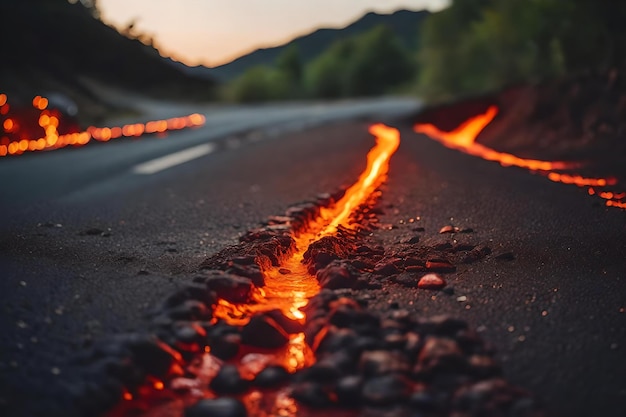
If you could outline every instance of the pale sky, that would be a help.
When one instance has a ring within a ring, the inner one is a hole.
[[[130,21],[136,20],[136,29],[153,37],[162,54],[176,58],[190,65],[202,64],[210,66],[219,65],[260,47],[275,46],[320,27],[341,27],[355,20],[367,11],[386,13],[401,9],[418,10],[427,9],[434,11],[445,7],[450,0],[97,0],[103,20],[120,28],[126,27]]]

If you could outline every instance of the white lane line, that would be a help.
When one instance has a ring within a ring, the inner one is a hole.
[[[214,144],[204,144],[202,145],[196,146],[155,159],[134,166],[132,171],[136,174],[145,175],[155,174],[156,173],[187,162],[212,153],[216,147]]]

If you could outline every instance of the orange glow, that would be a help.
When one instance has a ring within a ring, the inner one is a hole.
[[[33,100],[33,106],[39,110],[43,110],[47,108],[48,104],[48,99],[44,97],[38,96],[36,96]]]
[[[127,401],[131,401],[133,398],[132,394],[128,392],[125,392],[123,395],[123,399]]]
[[[6,132],[10,132],[14,129],[15,125],[14,121],[11,119],[9,118],[5,120],[3,124],[4,129]]]
[[[607,207],[614,207],[622,209],[626,209],[626,202],[619,201],[613,200],[609,200],[605,203]]]
[[[618,201],[626,197],[626,193],[616,194],[612,192],[597,192],[593,187],[604,187],[617,184],[617,180],[611,177],[607,178],[590,178],[576,175],[554,172],[558,170],[569,170],[580,166],[580,164],[569,162],[554,162],[520,158],[514,155],[496,151],[476,142],[476,138],[495,117],[498,111],[497,106],[490,106],[486,113],[471,118],[463,123],[457,128],[450,132],[444,132],[431,124],[416,124],[414,128],[415,132],[425,134],[449,148],[461,151],[471,155],[480,157],[487,160],[499,162],[503,166],[516,166],[528,169],[532,171],[541,171],[550,181],[566,184],[573,184],[582,187],[588,187],[588,194],[592,196],[597,195],[607,201],[605,206],[624,208],[624,203]]]
[[[307,225],[305,232],[293,236],[296,243],[296,251],[282,262],[281,268],[274,268],[264,271],[266,278],[264,287],[258,289],[251,304],[236,305],[220,299],[214,310],[214,316],[236,325],[242,325],[248,322],[252,314],[278,308],[289,318],[302,321],[306,317],[300,309],[308,303],[308,299],[319,292],[319,286],[316,278],[309,273],[304,261],[304,254],[311,244],[322,237],[334,234],[339,226],[350,228],[356,227],[350,222],[352,215],[360,205],[365,204],[385,180],[389,167],[389,160],[399,146],[400,138],[398,130],[377,123],[370,128],[370,133],[376,136],[376,145],[368,152],[366,169],[360,176],[357,182],[349,188],[341,199],[333,206],[321,209],[319,217]],[[304,339],[304,334],[297,334],[292,337],[281,362],[291,372],[311,364],[314,358]],[[279,269],[291,271],[287,274],[281,273]]]
[[[574,175],[562,174],[554,172],[549,172],[548,177],[551,181],[558,182],[566,184],[574,184],[580,186],[592,186],[603,187],[609,185],[615,185],[617,182],[615,178],[610,178],[606,179],[602,178],[586,178],[579,175]]]
[[[160,381],[156,381],[153,385],[156,390],[163,390],[164,388],[164,383]]]
[[[498,111],[497,107],[491,106],[486,113],[474,117],[461,124],[458,128],[450,132],[444,132],[440,130],[435,126],[431,124],[416,124],[413,129],[418,133],[425,134],[449,148],[461,151],[474,156],[480,157],[487,160],[499,162],[503,166],[515,166],[535,170],[547,171],[569,169],[576,167],[578,165],[572,163],[556,161],[554,162],[520,158],[514,155],[497,151],[476,142],[476,138],[482,131],[495,117]]]
[[[35,96],[32,102],[33,106],[41,111],[38,121],[39,126],[44,130],[44,136],[36,139],[23,137],[26,135],[19,135],[20,126],[12,119],[6,119],[3,123],[4,130],[8,133],[12,133],[21,138],[10,143],[7,137],[7,142],[1,145],[5,147],[0,149],[0,157],[10,155],[19,155],[26,151],[54,150],[68,146],[83,146],[90,142],[92,138],[104,142],[124,136],[129,137],[137,137],[152,133],[163,133],[169,130],[179,130],[191,127],[197,127],[203,125],[206,119],[203,115],[197,113],[186,116],[160,120],[150,121],[146,123],[138,123],[121,126],[97,128],[90,125],[86,131],[59,135],[58,128],[61,122],[57,113],[52,110],[46,110],[49,104],[47,98],[40,96]],[[0,94],[0,115],[7,115],[10,108],[5,94]]]

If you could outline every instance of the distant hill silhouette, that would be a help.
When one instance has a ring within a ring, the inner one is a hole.
[[[297,46],[302,60],[305,65],[324,51],[334,42],[340,39],[363,33],[379,25],[384,24],[391,28],[404,43],[410,48],[415,48],[418,40],[418,30],[421,23],[430,13],[426,11],[414,11],[402,10],[394,13],[385,15],[372,12],[368,13],[356,21],[344,28],[338,29],[319,29],[309,34],[297,38],[285,44],[276,47],[260,49],[236,59],[229,63],[209,69],[205,67],[186,67],[185,72],[199,76],[211,76],[220,81],[227,81],[237,77],[250,68],[257,65],[273,65],[277,58],[285,50],[293,45]],[[181,67],[181,63],[174,63]]]
[[[81,79],[92,79],[102,84],[155,96],[208,99],[215,83],[204,78],[196,78],[168,64],[155,49],[135,39],[129,39],[91,15],[91,11],[79,4],[71,4],[66,0],[0,0],[0,39],[6,40],[1,46],[2,64],[0,68],[0,90],[15,95],[32,96],[46,90],[58,91],[73,96],[76,100],[99,101]]]

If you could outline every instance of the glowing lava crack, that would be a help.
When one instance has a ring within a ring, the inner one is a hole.
[[[515,166],[538,172],[546,176],[550,181],[566,184],[572,184],[582,187],[603,187],[616,185],[618,181],[614,178],[589,178],[579,175],[556,172],[579,168],[582,164],[574,162],[548,161],[521,158],[511,154],[497,151],[476,142],[478,136],[496,117],[499,109],[495,106],[491,106],[484,114],[480,114],[467,120],[450,132],[444,132],[432,124],[417,124],[413,127],[415,132],[424,134],[448,147],[486,160],[499,162],[503,166]],[[616,193],[609,191],[598,193],[598,196],[606,200],[605,205],[609,207],[615,207],[626,209],[626,202],[621,201],[626,197],[626,193]],[[589,195],[596,195],[594,188],[589,188]]]

